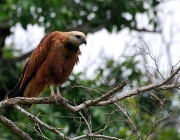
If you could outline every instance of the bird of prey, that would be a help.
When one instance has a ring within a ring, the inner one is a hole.
[[[59,86],[62,85],[71,73],[75,64],[77,64],[79,60],[78,55],[82,54],[79,48],[80,44],[86,44],[87,43],[85,34],[81,32],[78,31],[64,32],[55,31],[46,35],[41,41],[37,47],[32,53],[29,59],[25,65],[23,69],[21,77],[18,82],[16,86],[7,94],[5,98],[24,97],[37,97],[46,90],[47,87],[50,86],[51,96],[57,101],[61,100],[63,98],[62,97],[59,90]],[[58,94],[55,94],[54,90],[54,86],[56,89],[56,93]]]

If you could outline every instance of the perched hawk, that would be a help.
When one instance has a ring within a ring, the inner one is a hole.
[[[51,94],[52,97],[57,101],[61,99],[62,99],[62,97],[59,91],[59,86],[62,85],[71,73],[75,64],[77,64],[79,60],[78,55],[82,54],[81,53],[79,46],[82,44],[86,44],[86,37],[84,33],[76,31],[66,32],[62,32],[56,31],[46,35],[41,41],[37,47],[33,52],[24,67],[23,70],[21,77],[19,81],[13,90],[8,93],[5,98],[24,97],[37,97],[42,93],[43,93],[48,86],[50,86]],[[56,88],[57,96],[54,91],[54,87],[56,87]]]

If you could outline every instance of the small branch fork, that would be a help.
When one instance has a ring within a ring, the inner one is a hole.
[[[140,94],[142,92],[148,92],[152,90],[162,90],[178,88],[180,87],[180,85],[178,82],[178,80],[180,76],[180,67],[173,72],[172,72],[170,76],[165,79],[160,83],[154,83],[149,85],[134,89],[134,90],[127,92],[115,96],[111,96],[113,95],[118,91],[124,87],[126,86],[126,81],[121,83],[116,87],[111,90],[105,94],[95,99],[91,100],[87,100],[81,104],[73,106],[67,103],[66,104],[58,103],[52,98],[48,97],[38,98],[33,98],[19,97],[8,99],[5,100],[0,102],[0,123],[1,123],[5,126],[14,134],[21,139],[23,139],[32,140],[32,139],[28,134],[24,132],[19,128],[13,122],[2,115],[3,109],[7,107],[12,107],[16,109],[28,117],[35,122],[40,126],[42,126],[53,133],[57,135],[62,139],[67,140],[78,140],[86,138],[100,138],[114,140],[119,140],[121,139],[109,136],[101,135],[94,133],[91,132],[91,128],[89,126],[89,132],[85,135],[77,136],[73,138],[70,138],[66,136],[61,132],[60,133],[59,129],[46,124],[40,120],[35,116],[31,114],[19,106],[21,104],[59,104],[68,110],[72,112],[77,112],[81,114],[81,111],[91,106],[105,106],[111,104],[115,104],[129,119],[133,125],[134,131],[135,129],[140,139],[139,131],[138,133],[137,128],[134,122],[129,116],[123,108],[117,104],[116,103],[116,102],[132,96]]]

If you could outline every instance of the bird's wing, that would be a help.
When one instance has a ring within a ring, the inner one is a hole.
[[[34,75],[35,73],[40,67],[44,61],[51,48],[51,39],[52,39],[55,34],[56,33],[50,33],[46,35],[41,41],[36,49],[34,50],[25,66],[24,67],[22,74],[22,81],[20,86],[22,91],[23,90],[24,90],[27,85],[31,79]],[[50,37],[51,35],[52,37]]]

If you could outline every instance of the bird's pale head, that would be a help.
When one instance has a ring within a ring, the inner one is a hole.
[[[81,32],[77,31],[70,31],[72,32],[68,32],[69,38],[69,42],[78,47],[82,44],[85,44],[86,46],[87,43],[85,34]]]

